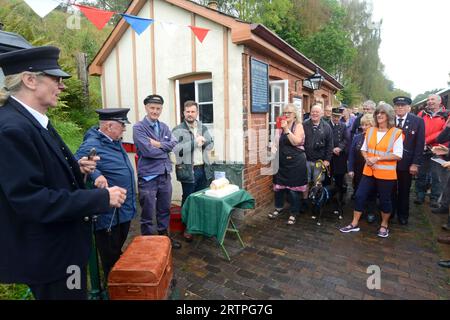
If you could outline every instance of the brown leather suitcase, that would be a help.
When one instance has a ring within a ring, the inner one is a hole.
[[[108,279],[108,289],[110,300],[160,300],[168,298],[170,285],[173,275],[171,248],[171,244],[170,239],[166,236],[137,236],[132,241],[110,272]]]

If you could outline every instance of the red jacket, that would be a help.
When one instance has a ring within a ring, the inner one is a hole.
[[[418,116],[424,119],[425,127],[425,144],[428,145],[434,146],[438,144],[436,141],[437,136],[443,131],[446,125],[446,118],[442,112],[445,111],[445,107],[441,107],[440,112],[435,116],[425,110],[419,112]]]

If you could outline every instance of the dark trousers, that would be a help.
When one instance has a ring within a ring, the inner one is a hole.
[[[194,183],[182,183],[182,206],[190,194],[206,188],[207,186],[207,182],[205,173],[204,168],[204,166],[195,166],[194,169]]]
[[[104,274],[106,281],[110,271],[114,265],[119,259],[122,253],[122,248],[127,238],[130,226],[130,221],[121,223],[112,227],[110,233],[105,229],[96,231],[95,234],[96,245],[100,256]]]
[[[447,177],[445,185],[447,185],[446,186],[443,192],[442,197],[440,202],[441,206],[448,207],[450,206],[450,175],[448,171],[445,174],[446,178]]]
[[[28,285],[33,295],[36,300],[87,300],[87,270],[86,266],[80,268],[80,289],[69,289],[67,281],[69,284],[73,283],[69,278],[73,276],[73,274],[68,274],[66,278],[50,283],[46,284],[32,285]]]
[[[392,213],[392,203],[391,196],[393,188],[396,182],[395,180],[388,180],[376,179],[376,178],[363,175],[361,180],[357,191],[355,195],[355,210],[361,212],[363,211],[367,204],[367,200],[371,195],[379,193],[380,208],[383,213]]]
[[[154,235],[156,232],[161,233],[167,232],[170,215],[170,208],[172,193],[171,177],[169,173],[160,175],[149,181],[145,181],[144,179],[139,179],[139,201],[142,209],[141,216],[141,235]],[[157,227],[154,226],[153,219],[156,214]]]
[[[281,209],[284,207],[285,193],[288,193],[289,196],[290,210],[291,215],[296,216],[299,214],[300,210],[300,192],[294,191],[288,189],[284,189],[275,192],[275,208],[277,209]]]
[[[339,195],[339,201],[343,201],[344,196],[346,191],[346,189],[344,186],[344,180],[345,174],[336,174],[333,176]]]
[[[423,200],[427,192],[428,178],[431,173],[431,190],[430,201],[438,201],[442,193],[443,187],[445,185],[445,181],[441,181],[441,173],[442,167],[437,163],[431,160],[430,157],[425,157],[423,164],[419,167],[419,171],[417,179],[415,184],[417,196],[417,198]]]
[[[398,219],[409,219],[409,208],[410,192],[412,181],[412,177],[409,171],[403,171],[397,170],[397,182],[394,187],[392,194],[393,214],[397,214]]]

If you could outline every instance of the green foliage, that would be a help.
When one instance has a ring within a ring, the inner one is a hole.
[[[93,59],[111,30],[111,25],[100,31],[88,20],[81,16],[81,29],[73,29],[67,28],[67,18],[71,15],[67,7],[61,6],[42,19],[32,11],[25,2],[16,0],[0,0],[0,21],[5,25],[3,30],[18,33],[35,46],[44,45],[55,45],[61,49],[60,64],[64,70],[70,73],[72,77],[64,81],[66,88],[60,95],[58,106],[50,110],[48,114],[55,123],[62,123],[61,127],[63,138],[67,138],[71,147],[77,145],[83,132],[96,123],[98,118],[94,110],[102,107],[100,83],[98,77],[91,77],[89,83],[90,99],[84,95],[81,81],[77,77],[76,61],[74,57],[75,53],[80,52],[86,53],[89,61]],[[122,12],[128,7],[130,0],[116,0],[114,1],[103,1],[102,5],[106,6],[110,3],[115,11]]]
[[[53,125],[64,141],[73,153],[76,151],[81,144],[83,139],[83,135],[81,131],[79,126],[74,123],[69,121],[70,122],[63,121],[59,119],[51,119]]]
[[[10,284],[8,285],[4,284],[0,284],[0,300],[24,300],[22,299],[31,300],[33,299],[31,292],[28,292],[28,288],[26,285],[18,284]]]
[[[367,0],[222,0],[218,0],[219,9],[247,21],[255,23],[261,23],[278,34],[282,38],[309,58],[326,70],[346,87],[337,96],[341,101],[350,105],[357,104],[366,99],[391,101],[393,96],[401,92],[408,95],[406,92],[394,88],[394,83],[387,78],[384,73],[384,67],[380,60],[378,52],[381,41],[380,23],[373,23]],[[196,0],[205,6],[209,0]]]

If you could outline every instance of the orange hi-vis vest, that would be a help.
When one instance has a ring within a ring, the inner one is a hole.
[[[379,143],[377,143],[377,138],[378,128],[373,127],[368,129],[365,137],[367,145],[367,156],[372,157],[392,155],[395,141],[402,135],[402,130],[394,127],[388,130]],[[379,161],[371,167],[366,164],[364,167],[363,174],[367,176],[373,176],[378,179],[389,180],[396,180],[397,178],[396,170],[397,160],[391,160],[387,161]]]

